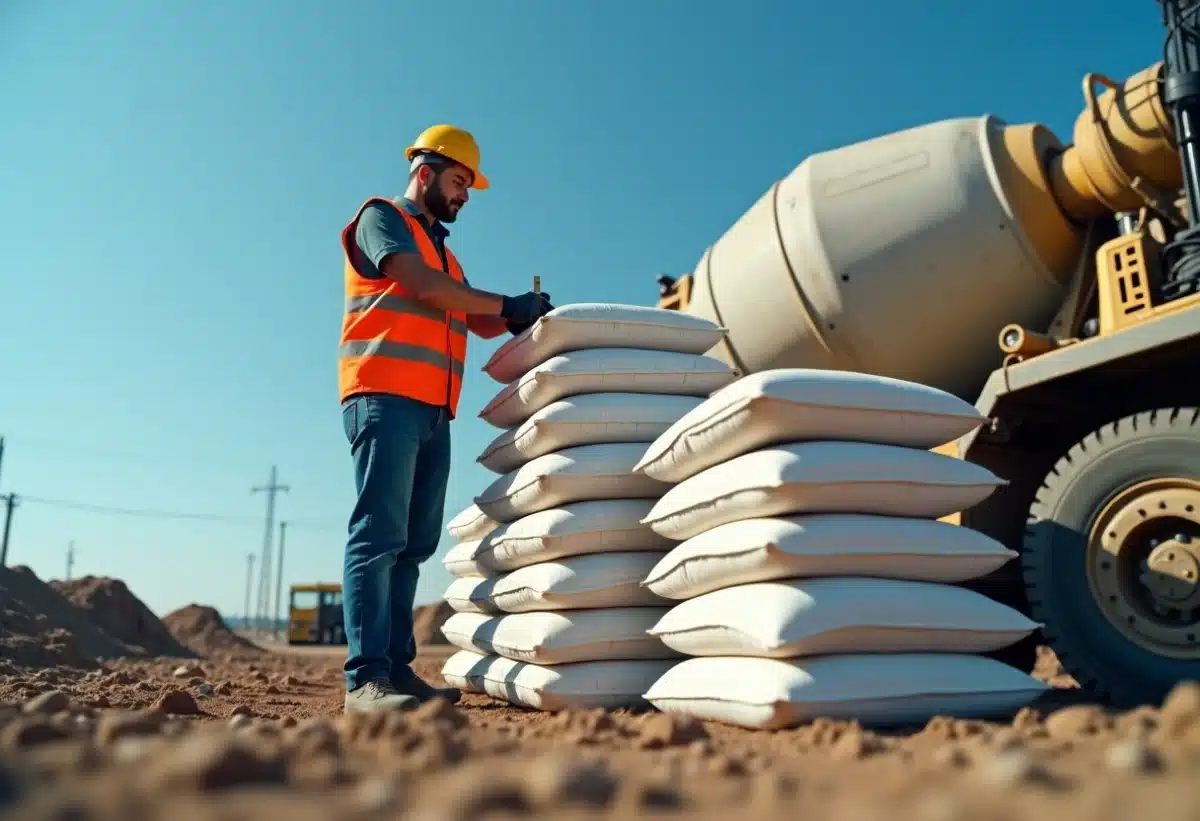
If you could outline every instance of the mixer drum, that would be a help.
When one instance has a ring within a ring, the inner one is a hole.
[[[702,257],[696,268],[689,312],[713,319],[729,329],[729,338],[712,353],[748,373],[782,366],[855,370],[906,379],[942,388],[972,401],[989,373],[1002,363],[996,337],[1004,325],[1015,322],[1039,331],[1048,325],[1064,297],[1064,287],[1038,260],[1000,184],[996,154],[1003,151],[1004,122],[989,116],[941,121],[809,157],[762,196]]]

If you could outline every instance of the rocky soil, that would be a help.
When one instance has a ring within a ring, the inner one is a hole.
[[[484,696],[467,695],[457,708],[438,701],[412,712],[373,717],[341,717],[341,650],[260,647],[232,634],[211,608],[189,607],[162,620],[187,656],[166,657],[138,647],[133,633],[120,640],[76,615],[84,612],[24,570],[0,572],[0,818],[45,821],[171,819],[455,819],[655,816],[746,821],[803,817],[855,821],[907,817],[932,820],[1037,818],[1200,820],[1200,685],[1182,684],[1163,705],[1114,714],[1081,701],[1049,651],[1042,654],[1037,675],[1062,689],[1045,703],[1000,724],[940,717],[906,732],[875,733],[850,722],[821,721],[790,731],[756,732],[651,713],[587,711],[547,714],[511,708]],[[419,672],[434,681],[450,647],[425,643],[418,662]],[[418,618],[437,624],[437,612],[425,611]]]

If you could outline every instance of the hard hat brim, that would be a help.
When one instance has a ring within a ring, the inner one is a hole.
[[[490,187],[490,183],[488,179],[482,172],[456,160],[450,156],[446,158],[461,165],[469,170],[473,176],[473,180],[469,187],[478,190],[485,190]],[[407,161],[411,162],[416,154],[420,151],[432,150],[423,146],[413,145],[406,148],[404,154]]]

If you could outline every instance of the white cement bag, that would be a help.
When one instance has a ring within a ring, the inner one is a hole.
[[[869,726],[922,725],[938,714],[969,718],[1006,717],[1027,706],[1048,689],[1047,685],[1018,670],[985,656],[946,654],[875,654],[820,657],[790,661],[760,658],[718,657],[688,659],[674,666],[651,686],[645,696],[657,709],[759,729],[775,729],[795,726],[820,717],[856,721]]]
[[[633,473],[631,468],[645,448],[642,443],[609,443],[574,447],[541,456],[497,479],[475,499],[475,503],[491,519],[506,523],[537,512],[580,501],[623,498],[655,498],[661,496],[669,486],[648,477]]]
[[[783,579],[852,575],[958,583],[985,576],[1014,558],[1018,554],[979,531],[935,520],[856,514],[813,514],[788,517],[747,519],[723,524],[675,545],[646,577],[643,584],[662,597],[675,600],[689,599],[711,591],[742,584]]]
[[[502,344],[483,367],[484,372],[499,382],[510,382],[557,354],[592,348],[633,348],[699,354],[709,351],[723,338],[726,331],[708,319],[677,311],[644,306],[598,303],[578,303],[559,306],[541,318],[530,328]]]
[[[445,622],[441,631],[452,646],[540,665],[551,665],[586,661],[676,658],[680,655],[646,633],[666,612],[666,608],[633,607],[551,612],[524,612],[497,617],[472,613],[456,613]]]
[[[720,589],[677,604],[649,632],[669,647],[689,656],[750,656],[780,658],[834,654],[927,652],[986,653],[1006,647],[1027,636],[1039,626],[1017,611],[967,588],[937,583],[861,577],[836,577],[821,579],[754,583]]]
[[[487,445],[477,461],[493,472],[504,473],[516,469],[533,458],[569,447],[592,444],[624,442],[650,443],[681,417],[704,401],[699,397],[657,394],[617,393],[594,393],[577,395],[553,402],[535,413],[518,427],[505,431]]]
[[[487,577],[481,576],[465,576],[454,578],[443,595],[443,600],[456,612],[483,613],[496,614],[502,612],[491,602],[490,595],[498,577]]]
[[[945,391],[908,381],[862,373],[811,369],[777,369],[749,375],[720,390],[677,422],[651,445],[636,469],[663,481],[680,482],[704,469],[749,452],[782,443],[818,440],[860,441],[932,450],[975,430],[986,418],[972,405]]]
[[[930,451],[865,443],[831,441],[783,445],[745,454],[696,474],[670,489],[656,504],[645,521],[657,532],[680,542],[721,524],[744,519],[808,513],[861,513],[936,519],[974,506],[1006,482],[982,466]]]
[[[639,349],[595,348],[558,355],[533,368],[500,390],[478,415],[494,427],[509,428],[517,426],[554,401],[571,396],[591,393],[618,392],[704,397],[734,381],[738,374],[732,367],[715,358],[704,355]]]
[[[468,598],[479,612],[503,611],[508,613],[614,607],[661,606],[667,603],[651,591],[641,586],[640,582],[663,555],[662,551],[644,552],[605,553],[572,557],[526,566],[471,587]]]
[[[451,686],[466,692],[484,694],[484,674],[487,668],[496,657],[482,655],[472,651],[460,650],[449,657],[442,667],[441,674],[444,680]]]
[[[442,671],[443,677],[454,686],[459,682],[478,683],[487,694],[512,704],[547,711],[555,711],[571,708],[612,708],[641,706],[645,704],[642,694],[676,662],[672,660],[604,660],[551,666],[540,666],[505,658],[461,651],[448,660]]]
[[[499,524],[485,515],[476,504],[471,504],[452,519],[447,525],[446,530],[457,542],[475,541],[481,539]]]
[[[479,564],[476,559],[481,543],[480,541],[458,543],[453,546],[443,558],[442,562],[444,567],[453,577],[457,578],[474,576],[481,577],[496,575],[494,571]]]
[[[531,514],[499,527],[478,544],[470,558],[486,571],[479,575],[514,570],[528,565],[571,556],[600,553],[651,550],[664,552],[675,543],[657,534],[640,520],[653,508],[653,499],[606,499],[577,502]]]

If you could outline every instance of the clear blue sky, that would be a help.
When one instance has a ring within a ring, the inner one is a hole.
[[[389,0],[164,3],[157,0],[109,0],[103,3],[8,0],[0,4],[0,430],[7,439],[0,491],[91,505],[216,514],[235,521],[171,520],[26,502],[15,515],[9,563],[30,565],[41,577],[62,577],[67,543],[76,540],[76,573],[120,576],[159,614],[195,600],[241,613],[247,553],[261,549],[264,498],[249,494],[275,463],[292,492],[280,497],[279,515],[291,520],[284,582],[339,579],[344,521],[352,500],[352,477],[336,399],[335,357],[343,290],[338,232],[366,196],[401,194],[406,170],[401,150],[424,126],[448,120],[475,132],[493,188],[476,194],[453,227],[452,244],[474,283],[492,290],[521,293],[538,273],[555,300],[654,304],[656,272],[682,273],[766,189],[811,153],[937,119],[993,113],[1012,122],[1042,121],[1066,141],[1081,105],[1080,80],[1090,70],[1121,78],[1160,58],[1162,34],[1155,2],[1120,3],[1108,17],[1095,2],[1027,0],[1007,3],[769,0],[735,6],[706,0],[422,4]],[[497,432],[474,416],[499,387],[478,370],[498,342],[472,341],[446,516],[455,515],[492,478],[473,458]],[[417,598],[431,602],[445,590],[444,543],[425,573]]]

